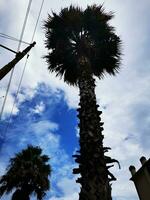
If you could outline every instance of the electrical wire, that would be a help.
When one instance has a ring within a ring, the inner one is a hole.
[[[16,104],[18,95],[20,90],[21,85],[23,78],[26,66],[27,66],[27,60],[28,62],[29,53],[26,58],[25,63],[23,69],[23,70],[19,83],[15,97],[11,111],[8,121],[7,125],[6,126],[4,132],[4,136],[6,134],[9,127],[9,126],[12,116],[15,104]]]
[[[9,127],[9,126],[12,116],[15,104],[16,104],[18,95],[20,90],[23,78],[27,64],[29,55],[29,53],[26,58],[25,64],[23,70],[19,83],[18,88],[16,93],[14,102],[12,108],[8,122],[8,123],[5,130],[5,134],[6,134]],[[36,22],[35,26],[31,40],[31,44],[33,42],[36,31],[40,17],[44,3],[44,0],[42,0],[42,1],[39,12]]]
[[[3,113],[7,98],[11,83],[14,71],[14,67],[11,71],[11,72],[8,84],[6,91],[5,97],[3,103],[1,110],[0,117],[0,121],[2,118]],[[25,17],[21,33],[20,37],[20,41],[22,41],[23,36],[25,29],[25,28],[27,21],[31,5],[32,1],[33,0],[29,0],[29,1]],[[21,46],[21,42],[19,42],[17,50],[18,53],[19,51]]]
[[[22,40],[24,33],[27,21],[29,14],[31,6],[32,0],[29,0],[28,7],[27,9],[25,18],[24,23],[22,29],[22,31],[20,37],[20,41]],[[21,46],[21,42],[19,42],[18,48],[17,51],[19,52]]]
[[[32,44],[36,31],[37,27],[40,17],[44,3],[44,0],[42,0],[42,1],[39,12],[35,26],[32,37],[31,42]]]
[[[21,40],[21,41],[18,39],[14,37],[7,35],[3,33],[0,33],[0,37],[4,37],[3,38],[15,41],[23,43],[29,45],[31,43],[26,42]]]
[[[25,64],[23,70],[20,81],[18,87],[15,98],[13,106],[11,111],[10,118],[11,119],[13,112],[14,107],[16,103],[17,99],[19,93],[23,78],[27,64],[28,59],[29,55],[27,55]],[[36,32],[37,26],[39,21],[43,6],[44,2],[44,0],[42,0],[41,6],[39,12],[35,26],[32,37],[31,42],[32,43]]]

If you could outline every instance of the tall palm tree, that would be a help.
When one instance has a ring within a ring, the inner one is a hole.
[[[42,200],[45,195],[47,190],[49,190],[50,186],[48,177],[51,173],[51,168],[49,164],[47,164],[49,157],[46,155],[42,155],[42,149],[38,147],[29,146],[25,149],[21,151],[23,152],[17,153],[15,157],[10,159],[10,163],[7,169],[7,172],[0,179],[0,198],[3,194],[13,192],[11,191],[15,189],[15,190],[12,196],[12,200],[28,200],[30,199],[30,195],[33,193],[37,195],[37,200]]]
[[[114,76],[119,69],[121,51],[120,50],[120,46],[121,42],[119,37],[115,33],[114,28],[109,24],[109,20],[113,17],[113,13],[106,13],[102,6],[92,5],[94,6],[88,6],[84,11],[80,8],[71,6],[68,8],[63,8],[59,14],[53,12],[44,23],[45,33],[46,37],[45,44],[49,52],[45,57],[48,64],[48,68],[51,72],[55,72],[57,76],[63,77],[65,82],[71,85],[76,85],[79,87],[80,95],[80,99],[78,111],[79,112],[78,116],[80,120],[79,126],[80,130],[80,137],[79,141],[80,145],[80,149],[74,157],[76,162],[79,163],[79,168],[74,169],[73,173],[82,175],[76,182],[81,183],[81,190],[79,196],[80,200],[111,200],[111,192],[110,181],[115,179],[113,175],[107,169],[112,166],[107,166],[107,164],[117,160],[107,157],[103,154],[110,148],[103,147],[103,139],[104,137],[102,133],[103,129],[100,116],[102,112],[98,110],[98,105],[96,104],[95,85],[95,81],[94,76],[101,78],[107,73]]]

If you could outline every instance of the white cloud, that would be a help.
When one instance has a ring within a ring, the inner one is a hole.
[[[8,94],[8,98],[6,103],[5,106],[6,104],[5,108],[4,112],[5,110],[5,116],[2,116],[2,119],[6,119],[4,118],[9,115],[11,113],[15,98],[13,98],[15,97],[10,94]],[[13,113],[15,115],[19,112],[18,107],[14,106]],[[3,96],[4,95],[4,91],[3,88],[0,92],[0,96]],[[2,107],[4,99],[3,97],[1,100],[0,98],[1,105]]]
[[[74,182],[75,183],[75,179],[72,179],[64,178],[60,180],[57,185],[62,189],[64,194],[70,195],[76,191],[77,193],[78,189],[77,184],[72,184]]]
[[[77,200],[78,198],[78,194],[76,193],[71,193],[73,194],[62,197],[53,197],[48,200]]]
[[[79,188],[75,182],[75,179],[66,178],[67,177],[60,179],[60,180],[57,185],[59,188],[63,193],[63,197],[53,197],[48,200],[77,200],[78,198],[78,196]]]
[[[36,133],[40,134],[50,131],[54,131],[58,129],[58,124],[56,124],[56,123],[45,120],[41,120],[43,121],[39,121],[32,124],[32,128],[35,133],[38,134]]]
[[[76,132],[76,137],[79,138],[79,127],[78,126],[75,128]]]
[[[32,112],[36,114],[40,114],[41,113],[45,110],[45,106],[43,102],[41,101],[40,103],[36,105],[34,109],[31,109]]]

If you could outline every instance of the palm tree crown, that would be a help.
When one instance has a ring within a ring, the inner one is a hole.
[[[48,177],[51,173],[51,168],[49,164],[47,164],[47,163],[49,159],[47,155],[41,155],[42,151],[43,150],[38,147],[28,146],[28,148],[19,153],[17,153],[15,157],[10,159],[10,163],[7,169],[7,170],[6,174],[1,177],[0,180],[0,196],[1,196],[5,193],[10,193],[13,189],[17,189],[14,193],[12,198],[13,200],[17,200],[21,199],[25,200],[29,199],[29,196],[34,192],[37,196],[37,200],[42,200],[43,196],[45,196],[45,191],[47,191],[50,187]]]
[[[50,14],[45,22],[44,26],[46,33],[46,39],[45,43],[46,47],[50,50],[48,55],[45,56],[50,71],[55,71],[57,75],[64,77],[64,81],[68,83],[73,85],[77,85],[80,74],[80,70],[79,59],[82,59],[82,57],[87,58],[89,63],[90,63],[91,73],[100,78],[104,76],[105,72],[114,75],[118,71],[120,62],[120,39],[114,32],[114,28],[109,25],[109,20],[112,19],[113,15],[112,13],[106,13],[102,6],[92,5],[94,6],[88,6],[84,11],[78,7],[71,6],[67,8],[62,9],[58,16],[55,12],[51,17]]]

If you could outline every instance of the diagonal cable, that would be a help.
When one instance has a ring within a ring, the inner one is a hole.
[[[21,45],[21,40],[22,40],[26,25],[30,9],[32,1],[33,0],[29,0],[29,1],[25,17],[21,33],[20,37],[20,41],[18,45],[17,52],[19,52]],[[6,91],[5,97],[3,103],[1,110],[0,117],[0,121],[2,118],[3,113],[7,98],[11,83],[14,71],[14,67],[11,72],[8,84]]]
[[[15,97],[15,98],[12,108],[8,122],[8,123],[5,129],[4,133],[6,134],[9,127],[9,126],[12,116],[15,104],[16,104],[18,95],[20,90],[23,78],[27,64],[29,55],[27,55],[25,63],[21,77],[18,87]],[[31,44],[33,42],[36,31],[40,17],[44,3],[44,0],[42,0],[42,1],[39,12],[36,22],[35,26],[31,40]]]
[[[21,41],[18,39],[14,37],[7,35],[3,33],[0,33],[0,37],[4,37],[3,38],[15,41],[23,43],[29,45],[29,43],[21,40]]]

